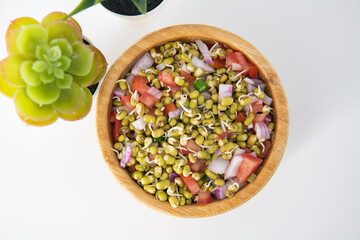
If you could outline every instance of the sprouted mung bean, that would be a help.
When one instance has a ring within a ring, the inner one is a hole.
[[[127,169],[131,177],[148,193],[153,195],[161,201],[167,201],[174,207],[189,204],[205,205],[216,199],[230,198],[248,182],[253,182],[256,178],[256,171],[268,154],[272,144],[270,140],[275,127],[271,105],[272,99],[266,95],[264,82],[258,78],[258,68],[246,59],[242,52],[236,51],[216,42],[209,47],[199,39],[193,43],[174,41],[152,49],[141,57],[125,79],[120,79],[113,95],[112,118],[114,143],[113,150],[120,162],[120,166]]]

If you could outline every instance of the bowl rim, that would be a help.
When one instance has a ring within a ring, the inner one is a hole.
[[[119,183],[129,193],[137,200],[154,210],[174,216],[186,218],[195,218],[208,217],[224,213],[233,209],[245,203],[259,192],[268,182],[275,172],[284,154],[287,142],[289,129],[289,116],[287,100],[280,80],[276,72],[269,62],[255,47],[245,40],[237,35],[223,29],[207,25],[193,24],[184,24],[163,28],[147,34],[127,49],[112,65],[104,78],[98,93],[96,109],[96,121],[97,131],[100,147],[105,161]],[[267,93],[273,97],[274,115],[274,120],[276,124],[276,128],[273,135],[273,143],[272,148],[268,156],[265,160],[255,180],[241,189],[231,198],[227,198],[219,201],[215,201],[205,206],[187,205],[176,208],[172,208],[168,202],[161,202],[152,195],[145,192],[129,175],[126,169],[121,168],[115,154],[111,149],[113,144],[112,140],[111,127],[109,123],[110,110],[111,106],[111,95],[116,85],[116,81],[128,73],[139,57],[152,48],[152,47],[161,45],[169,41],[181,40],[186,41],[193,41],[196,39],[200,39],[206,42],[212,42],[216,41],[225,44],[233,49],[243,52],[247,58],[249,60],[258,67],[260,78],[266,82],[267,89]]]

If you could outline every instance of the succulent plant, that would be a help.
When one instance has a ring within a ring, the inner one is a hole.
[[[68,15],[60,12],[52,12],[43,18],[41,22],[29,17],[23,17],[13,20],[7,29],[6,38],[8,57],[0,61],[0,92],[14,100],[16,111],[22,120],[31,125],[40,126],[49,125],[56,121],[58,117],[72,121],[80,119],[86,116],[90,110],[92,103],[92,95],[87,87],[98,82],[103,76],[107,68],[107,63],[102,53],[94,46],[83,43],[82,31],[80,25],[72,18],[61,20]]]

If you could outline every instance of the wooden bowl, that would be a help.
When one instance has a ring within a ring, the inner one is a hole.
[[[287,100],[282,85],[276,72],[269,62],[265,58],[255,47],[240,37],[230,32],[212,26],[189,24],[191,25],[180,25],[164,28],[151,33],[145,36],[125,51],[115,62],[109,70],[101,86],[98,97],[96,118],[97,120],[97,132],[103,156],[110,169],[122,187],[124,187],[134,198],[153,209],[157,211],[179,217],[190,218],[196,218],[214,216],[231,210],[241,205],[250,199],[262,189],[272,176],[276,170],[281,160],[285,150],[288,136],[289,121]],[[138,58],[153,47],[158,46],[170,41],[180,40],[184,41],[193,42],[197,39],[201,39],[205,42],[213,44],[216,41],[223,43],[233,49],[239,50],[245,54],[248,60],[258,66],[260,78],[266,82],[267,86],[267,94],[273,98],[275,129],[273,136],[273,145],[270,153],[266,159],[254,182],[248,184],[240,190],[231,198],[213,202],[205,206],[187,205],[176,208],[172,208],[168,202],[161,202],[152,195],[145,192],[135,181],[131,179],[127,170],[120,167],[119,162],[115,154],[111,149],[113,144],[111,127],[109,121],[110,112],[112,101],[112,93],[116,85],[117,80],[124,77],[126,73],[130,71],[132,67],[136,62]]]

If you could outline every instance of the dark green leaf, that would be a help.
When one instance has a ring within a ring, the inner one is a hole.
[[[132,0],[132,1],[139,11],[140,13],[145,14],[146,14],[147,10],[147,0]]]
[[[105,0],[82,0],[78,6],[68,15],[62,20],[65,20],[69,18],[77,13],[78,13],[92,6],[98,4],[96,3],[100,3],[104,1]]]

